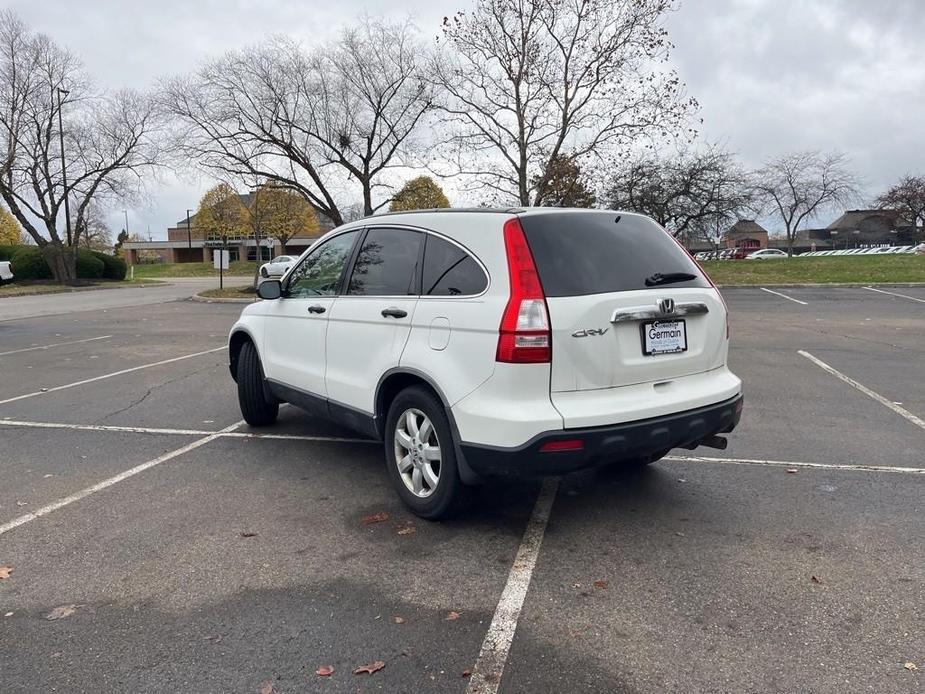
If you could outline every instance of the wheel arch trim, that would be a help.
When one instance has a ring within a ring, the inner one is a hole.
[[[385,425],[386,413],[383,408],[382,397],[382,386],[392,377],[398,375],[412,376],[426,383],[435,393],[441,402],[450,425],[460,476],[463,481],[468,484],[479,484],[483,479],[468,465],[461,447],[461,441],[459,431],[450,403],[443,391],[429,374],[412,367],[399,367],[388,369],[380,378],[376,387],[374,401],[374,419],[381,438],[385,438]]]

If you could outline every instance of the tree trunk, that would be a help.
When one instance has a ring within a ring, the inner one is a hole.
[[[59,242],[49,242],[42,249],[42,255],[51,270],[54,280],[60,284],[75,284],[77,279],[76,272],[76,261],[75,254],[76,248],[66,246]]]
[[[369,216],[373,215],[374,210],[373,210],[371,198],[371,186],[369,181],[365,180],[363,183],[363,194],[364,212],[364,216]]]

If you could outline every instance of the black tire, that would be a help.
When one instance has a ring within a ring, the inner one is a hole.
[[[446,412],[440,400],[431,390],[422,386],[412,386],[400,392],[392,402],[389,408],[384,435],[384,443],[387,472],[399,497],[412,512],[420,517],[431,520],[446,518],[459,511],[466,501],[468,489],[459,478],[455,442]],[[399,419],[411,409],[418,410],[431,421],[440,450],[440,462],[437,484],[427,497],[417,496],[408,486],[399,468],[395,447],[396,431]]]
[[[271,425],[276,421],[278,415],[279,403],[269,397],[264,388],[264,376],[262,366],[256,348],[252,342],[248,341],[242,345],[237,364],[237,374],[238,398],[241,412],[246,422],[252,426],[259,427]]]

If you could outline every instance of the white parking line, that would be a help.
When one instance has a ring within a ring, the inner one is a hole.
[[[212,349],[134,367],[68,384],[49,388],[5,399],[0,401],[0,405],[63,390],[110,378],[145,369],[177,362],[183,360],[220,351],[227,349],[225,345]]]
[[[133,433],[158,435],[189,436],[200,436],[213,435],[220,438],[237,438],[332,442],[357,443],[381,443],[370,439],[326,436],[278,434],[255,432],[215,432],[207,430],[141,427],[131,426],[80,424],[23,421],[6,419],[0,419],[0,426],[43,429],[57,429],[100,432]]]
[[[759,459],[705,457],[697,456],[666,456],[664,460],[680,462],[695,462],[740,465],[767,466],[791,468],[810,468],[817,469],[880,472],[921,475],[925,473],[925,468],[890,466],[883,466],[856,464],[834,464],[803,462],[783,461]]]
[[[794,298],[786,295],[782,293],[762,287],[760,289],[766,292],[783,298],[796,303],[803,305],[808,305],[808,303]]]
[[[467,694],[494,694],[498,690],[510,648],[543,539],[545,531],[558,486],[558,479],[547,479],[543,484],[523,536],[506,583],[472,672],[467,689]]]
[[[40,350],[45,350],[56,347],[79,344],[112,338],[112,335],[105,335],[96,337],[84,339],[55,343],[39,346],[35,346],[4,352],[0,352],[0,356],[6,356],[26,352]]]
[[[863,288],[870,291],[871,291],[894,296],[910,300],[921,303],[925,303],[925,299],[922,299],[902,294],[887,291],[867,286]]]
[[[220,437],[222,433],[231,431],[244,424],[243,420],[226,428],[155,458],[77,492],[31,512],[18,517],[0,526],[0,536],[20,526],[44,516],[149,469],[202,446]]]
[[[798,353],[811,361],[824,370],[838,378],[906,419],[925,431],[925,421],[897,404],[842,373],[806,351],[799,350]]]

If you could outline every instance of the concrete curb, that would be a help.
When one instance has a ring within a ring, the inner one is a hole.
[[[52,296],[62,294],[82,292],[132,288],[137,288],[141,289],[145,288],[162,286],[170,286],[170,283],[158,280],[154,280],[149,283],[135,282],[130,282],[125,285],[103,285],[68,287],[49,291],[36,291],[5,295],[0,294],[0,302],[4,299],[11,298],[39,296]]]
[[[221,303],[244,304],[256,303],[259,299],[255,298],[253,299],[239,298],[204,297],[199,294],[195,294],[190,297],[190,299],[195,302],[206,303]]]

